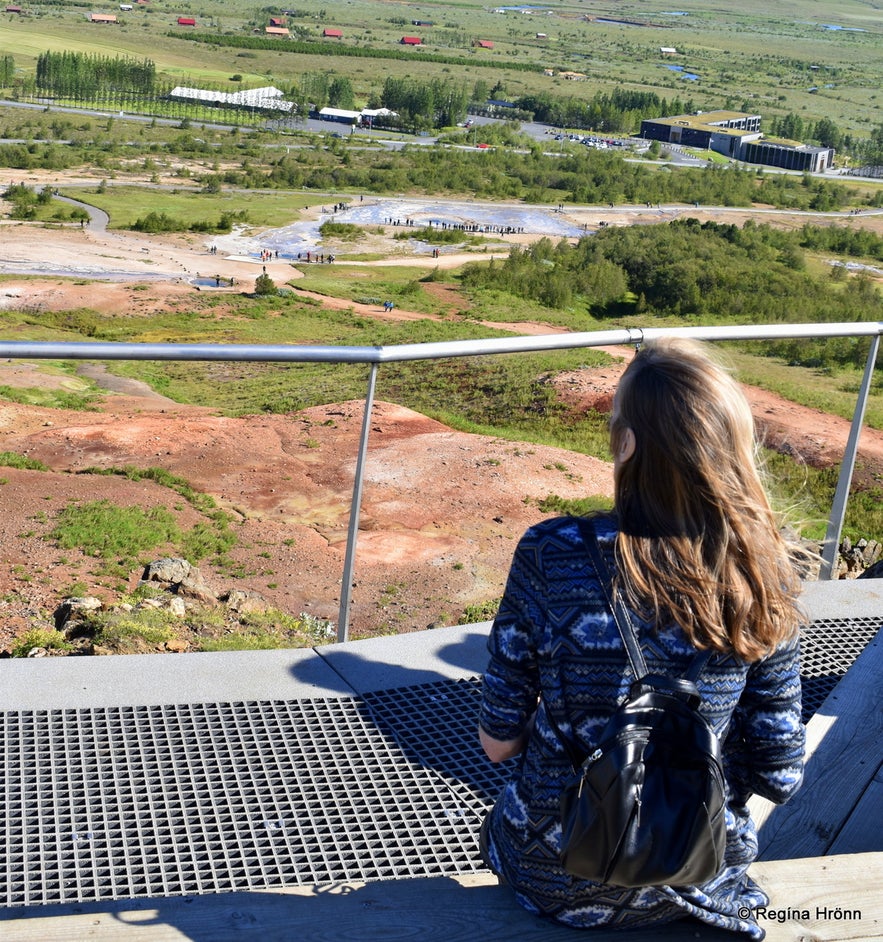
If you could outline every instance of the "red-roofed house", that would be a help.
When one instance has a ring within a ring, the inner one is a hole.
[[[21,6],[5,6],[5,12],[8,13],[21,14],[22,10]]]
[[[276,17],[270,17],[269,25],[275,27],[283,27],[287,24],[284,18]]]
[[[409,45],[413,46],[422,45],[422,39],[418,37],[408,36],[403,36],[400,42],[405,45]]]
[[[474,43],[477,47],[487,49],[494,49],[494,44],[492,41],[484,40],[478,40]]]
[[[181,26],[185,26],[192,27],[196,26],[196,19],[191,17],[179,17],[177,20],[177,25]]]
[[[328,38],[333,38],[342,39],[342,31],[339,29],[329,28],[323,29],[323,37]]]

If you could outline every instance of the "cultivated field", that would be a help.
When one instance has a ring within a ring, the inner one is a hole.
[[[615,87],[654,92],[669,100],[677,98],[701,110],[748,107],[770,119],[792,113],[813,121],[829,117],[847,134],[866,135],[880,122],[880,90],[883,85],[883,31],[878,10],[856,0],[808,0],[770,4],[752,0],[729,7],[688,2],[681,11],[659,0],[618,3],[549,2],[521,10],[517,5],[490,6],[473,2],[405,6],[383,0],[356,0],[346,5],[345,22],[338,20],[336,8],[311,0],[297,5],[292,16],[276,15],[291,33],[261,49],[193,42],[211,37],[232,43],[262,36],[273,8],[208,0],[187,15],[196,20],[195,27],[178,27],[182,6],[169,0],[157,0],[116,15],[118,24],[88,23],[89,6],[63,4],[25,6],[26,15],[5,14],[0,21],[0,54],[13,55],[18,80],[32,74],[38,56],[48,50],[150,58],[174,84],[205,84],[233,91],[272,83],[286,90],[313,72],[325,72],[351,79],[357,106],[367,105],[389,76],[450,79],[497,89],[496,97],[551,95],[584,100]],[[296,39],[318,43],[324,53],[291,51]],[[417,50],[402,49],[401,37],[416,35],[424,43]],[[361,51],[402,57],[378,59],[333,53]],[[341,30],[340,39],[322,39],[328,28]],[[574,82],[561,76],[570,71],[585,77]],[[662,55],[662,47],[677,49],[677,55]],[[478,40],[492,44],[492,48],[477,47]],[[458,62],[427,61],[447,57]]]

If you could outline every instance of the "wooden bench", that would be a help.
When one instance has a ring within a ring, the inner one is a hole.
[[[883,631],[882,627],[808,723],[805,779],[802,788],[790,802],[778,807],[754,796],[750,803],[753,817],[759,828],[760,860],[770,860],[883,851],[883,700],[880,696],[880,679],[883,674]]]
[[[624,933],[610,930],[569,930],[532,916],[515,905],[511,891],[487,875],[424,878],[277,891],[260,891],[190,897],[96,903],[8,910],[0,934],[5,942],[74,942],[87,939],[102,942],[166,942],[173,940],[231,942],[252,939],[262,942],[366,942],[370,940],[417,940],[427,942],[615,942],[737,942],[740,936],[711,928],[692,919],[658,928]],[[768,914],[758,914],[767,932],[767,942],[879,940],[883,937],[883,853],[757,863],[751,872],[775,900]]]

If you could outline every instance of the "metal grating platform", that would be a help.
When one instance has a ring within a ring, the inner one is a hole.
[[[362,697],[4,713],[0,725],[3,819],[0,823],[0,906],[208,893],[296,885],[475,872],[483,869],[477,850],[477,828],[511,771],[486,762],[475,735],[480,686],[478,677],[395,689]],[[880,619],[816,622],[805,632],[802,657],[807,715],[814,712],[881,625]]]
[[[828,619],[818,620],[803,628],[801,635],[801,671],[803,691],[803,718],[805,723],[817,711],[842,677],[883,625],[883,617],[863,617],[846,619]]]
[[[80,710],[5,714],[0,747],[8,765],[3,783],[5,820],[0,841],[0,870],[4,883],[0,905],[192,894],[291,885],[470,872],[481,868],[475,840],[481,812],[491,797],[433,768],[432,759],[399,747],[363,700],[341,699]],[[465,724],[458,755],[466,767],[471,763],[465,735],[467,716],[474,763],[480,760],[474,729],[476,685],[449,683],[400,690],[397,695],[428,727],[442,716],[446,725]],[[458,688],[469,687],[467,711]]]

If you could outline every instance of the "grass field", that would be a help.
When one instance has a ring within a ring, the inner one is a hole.
[[[149,213],[164,213],[189,225],[205,220],[214,220],[226,213],[230,213],[242,221],[263,227],[282,226],[291,222],[302,207],[316,204],[316,195],[294,194],[288,191],[273,190],[247,193],[231,190],[208,194],[196,189],[188,189],[186,181],[182,181],[182,188],[177,190],[161,190],[137,186],[87,187],[65,187],[65,194],[111,213],[114,228],[127,228]]]

